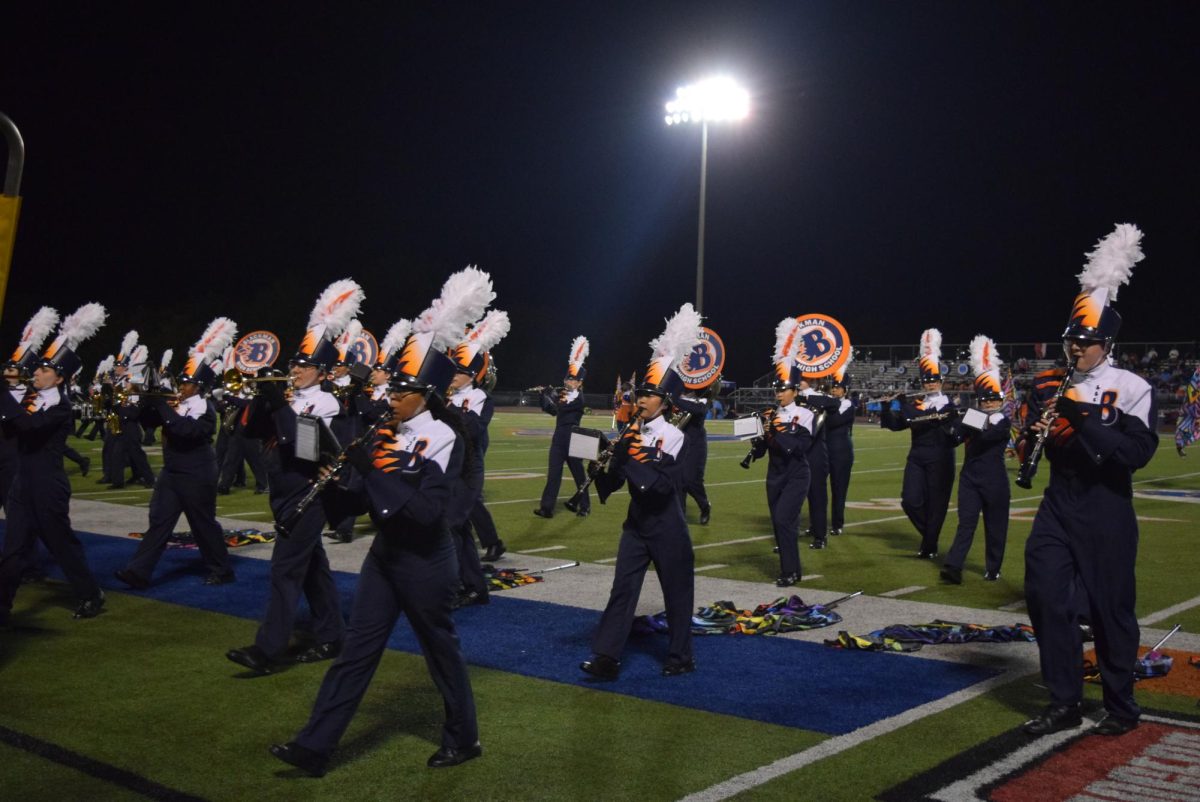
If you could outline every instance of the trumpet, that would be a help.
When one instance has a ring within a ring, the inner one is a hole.
[[[283,381],[291,383],[291,376],[270,376],[258,377],[246,376],[235,368],[225,371],[222,375],[222,385],[225,391],[232,394],[240,394],[248,386],[252,388],[260,382],[276,382]]]
[[[1037,435],[1030,450],[1021,465],[1015,483],[1023,489],[1030,489],[1040,461],[1054,415],[1048,407],[1041,415],[1040,420],[1045,426]],[[1075,368],[1074,362],[1067,369],[1050,402],[1047,406],[1061,398],[1069,387]]]

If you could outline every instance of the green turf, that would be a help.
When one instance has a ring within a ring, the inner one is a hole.
[[[824,741],[825,736],[472,667],[486,757],[446,773],[426,770],[424,760],[437,746],[442,707],[419,656],[389,653],[325,780],[300,778],[266,754],[266,744],[289,738],[307,717],[323,669],[310,665],[265,678],[241,679],[222,653],[248,641],[253,623],[112,592],[108,612],[96,621],[72,622],[61,584],[23,586],[16,603],[22,628],[0,635],[0,724],[147,777],[165,786],[212,799],[675,799]],[[966,564],[962,587],[939,583],[937,564],[913,558],[919,540],[898,507],[899,490],[908,437],[859,423],[847,532],[823,551],[802,550],[804,573],[819,576],[798,586],[873,594],[919,585],[903,598],[986,609],[1021,604],[1024,544],[1041,489],[1014,492],[1014,507],[1030,511],[1011,523],[1002,581],[982,582],[982,531]],[[862,799],[1018,724],[1044,702],[1035,677],[1027,677],[804,768],[741,795],[754,800]],[[542,556],[591,561],[613,559],[626,500],[619,496],[581,520],[561,509],[549,522],[531,515],[541,493],[551,419],[541,414],[504,412],[492,423],[486,495],[501,535],[512,551],[563,546]],[[755,582],[756,591],[735,603],[749,607],[778,596],[763,483],[765,464],[739,469],[746,445],[711,443],[707,479],[715,513],[710,527],[692,526],[697,566],[722,565],[703,574]],[[1138,498],[1136,507],[1141,523],[1138,614],[1142,616],[1193,600],[1200,553],[1190,541],[1200,519],[1200,505]],[[129,799],[130,793],[10,747],[0,747],[0,789],[19,788],[19,799]],[[1200,467],[1177,457],[1167,437],[1151,465],[1134,476],[1140,487],[1196,489]],[[96,484],[100,443],[72,440],[74,446],[97,459],[92,477],[82,478],[68,465],[77,497],[145,506],[150,492],[132,488],[111,492]],[[218,500],[220,514],[268,526],[266,497],[239,490]],[[730,693],[820,693],[820,681],[797,666],[795,677],[775,688],[735,689]],[[1137,691],[1143,702],[1156,708],[1195,711],[1195,700],[1164,695],[1148,687]],[[1200,608],[1192,607],[1155,625],[1200,631]],[[952,510],[942,533],[942,549],[948,548],[958,519]],[[609,419],[595,415],[583,425],[601,428]],[[538,436],[514,436],[517,429],[543,430]],[[731,424],[719,421],[710,430],[728,433]],[[1017,605],[1012,621],[1028,620]]]

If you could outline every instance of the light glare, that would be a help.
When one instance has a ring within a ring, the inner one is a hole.
[[[744,119],[749,114],[749,92],[737,86],[729,77],[715,77],[677,89],[676,97],[665,104],[670,120],[687,122],[691,121],[700,122]]]

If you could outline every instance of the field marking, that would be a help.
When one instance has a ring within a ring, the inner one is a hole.
[[[926,589],[926,586],[908,586],[880,593],[876,595],[883,597],[893,598],[917,592]]]
[[[997,609],[1007,612],[1018,612],[1026,609],[1026,603],[1024,599],[998,607]]]
[[[714,802],[727,799],[824,759],[835,755],[892,732],[926,717],[961,704],[1021,678],[1019,671],[1008,671],[1002,674],[941,698],[843,735],[833,737],[802,751],[779,759],[769,764],[738,775],[683,798],[682,802]]]
[[[693,545],[693,551],[703,549],[753,542],[770,539],[773,539],[774,535],[762,535],[752,537],[714,543]]]
[[[611,558],[605,558],[594,561],[595,563],[600,564],[606,564],[615,563],[617,560],[616,556]]]
[[[524,549],[519,553],[526,554],[534,554],[544,552],[560,550],[566,549],[566,546],[562,545],[551,546],[532,549]]]
[[[725,568],[729,566],[726,564],[711,564],[707,565],[694,567],[693,571],[698,573],[704,571]]]
[[[260,517],[265,516],[269,516],[273,517],[273,513],[269,511],[248,511],[235,514],[221,515],[221,517],[226,517],[236,519]]]
[[[810,581],[823,578],[824,575],[814,574],[812,575],[803,575],[800,577],[800,581]]]
[[[1139,626],[1149,626],[1175,615],[1179,614],[1200,605],[1200,595],[1191,599],[1150,614],[1138,620]]]

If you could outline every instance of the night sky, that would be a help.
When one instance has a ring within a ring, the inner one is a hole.
[[[700,151],[700,128],[664,125],[663,105],[678,85],[718,72],[733,75],[753,94],[749,120],[710,128],[704,313],[728,346],[727,376],[746,382],[768,371],[774,324],[785,315],[824,311],[844,322],[854,343],[916,343],[923,327],[938,326],[950,344],[985,332],[999,341],[1055,341],[1064,326],[1086,252],[1119,221],[1141,226],[1147,255],[1118,300],[1125,341],[1196,339],[1200,170],[1198,4],[1187,2],[1130,3],[1117,7],[1041,2],[776,2],[772,3],[334,3],[17,3],[0,20],[0,108],[20,126],[27,148],[22,215],[0,333],[10,349],[29,315],[45,302],[65,313],[92,299],[109,306],[110,324],[83,350],[86,374],[134,326],[153,350],[186,350],[214,315],[233,316],[242,331],[271,328],[293,353],[316,295],[334,278],[354,277],[368,294],[361,320],[377,335],[427,306],[448,274],[470,263],[489,271],[514,330],[496,351],[502,389],[561,380],[572,337],[591,338],[589,389],[607,391],[617,372],[641,371],[665,317],[694,296]]]

